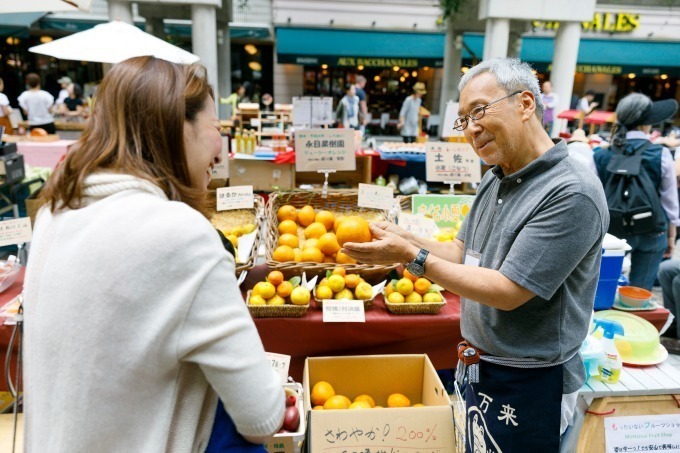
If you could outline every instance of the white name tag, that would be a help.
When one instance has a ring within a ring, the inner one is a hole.
[[[469,250],[467,250],[465,256],[464,265],[472,266],[475,267],[479,267],[481,259],[481,255],[480,253]]]

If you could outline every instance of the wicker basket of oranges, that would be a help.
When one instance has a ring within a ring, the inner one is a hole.
[[[366,242],[371,240],[371,235],[368,225],[370,221],[391,220],[390,214],[386,211],[358,207],[358,192],[329,193],[325,199],[320,192],[304,191],[276,192],[270,196],[267,208],[267,230],[265,234],[266,262],[269,268],[279,270],[288,278],[306,272],[307,276],[325,276],[326,271],[331,271],[340,263],[348,273],[359,274],[370,283],[383,279],[397,264],[388,266],[361,264],[339,251],[344,242]]]
[[[386,284],[383,294],[387,309],[394,314],[437,314],[441,308],[447,304],[441,292],[443,288],[435,284],[423,277],[417,277],[405,270],[402,279],[394,279]]]

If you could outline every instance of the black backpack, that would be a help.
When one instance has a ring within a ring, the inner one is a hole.
[[[643,165],[643,153],[652,144],[646,140],[642,145],[635,148],[627,142],[623,150],[612,146],[611,150],[613,154],[607,165],[603,184],[610,215],[609,233],[618,237],[624,237],[665,231],[667,227],[666,215],[662,207],[657,186]]]

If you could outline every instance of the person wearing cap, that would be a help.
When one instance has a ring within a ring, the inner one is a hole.
[[[404,100],[399,116],[399,120],[397,128],[401,130],[401,135],[403,138],[404,143],[415,143],[418,132],[419,111],[422,103],[422,98],[427,92],[425,84],[421,82],[416,82],[413,87],[413,93]]]
[[[589,141],[583,129],[576,129],[572,135],[568,140],[568,146],[569,155],[582,164],[596,176],[598,175],[593,156],[593,151],[589,144]]]
[[[69,93],[68,88],[72,83],[72,79],[66,76],[64,76],[56,81],[61,85],[61,89],[55,102],[55,106],[59,106],[61,104],[69,97]]]
[[[464,384],[468,430],[480,436],[469,436],[465,451],[488,451],[483,445],[494,445],[493,451],[558,452],[562,434],[572,419],[579,391],[587,377],[578,351],[587,335],[596,291],[604,236],[608,227],[609,215],[601,183],[570,156],[564,140],[552,140],[542,126],[543,105],[538,80],[530,65],[512,57],[487,60],[469,69],[460,80],[459,118],[454,122],[454,129],[462,132],[477,155],[493,169],[484,174],[471,208],[453,242],[440,242],[419,238],[390,222],[371,223],[373,242],[344,244],[342,252],[365,264],[405,263],[411,274],[423,276],[461,297],[461,333],[465,341],[459,345],[457,381]]]
[[[631,285],[651,290],[663,257],[672,257],[676,235],[676,226],[680,224],[676,175],[673,159],[668,148],[652,144],[649,138],[651,127],[673,117],[677,111],[678,103],[673,99],[654,102],[646,95],[638,93],[632,93],[621,100],[617,106],[615,123],[610,146],[595,153],[594,157],[600,178],[605,185],[609,177],[606,169],[618,149],[641,156],[640,171],[645,171],[652,181],[654,193],[648,195],[659,198],[662,209],[658,218],[654,219],[656,227],[654,232],[642,234],[631,234],[623,237],[631,247],[631,267],[629,279]]]

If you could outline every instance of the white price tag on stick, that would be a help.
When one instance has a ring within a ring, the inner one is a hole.
[[[469,144],[465,143],[437,142],[428,142],[426,145],[426,177],[427,181],[436,182],[448,182],[453,181],[460,182],[477,183],[481,181],[481,163],[480,159]]]
[[[376,185],[359,183],[358,204],[359,207],[363,207],[384,210],[390,210],[392,207],[394,202],[393,189],[390,187],[385,187]]]
[[[236,187],[216,188],[217,206],[217,211],[240,209],[252,209],[254,206],[253,186],[234,186]]]
[[[29,242],[31,241],[32,235],[31,222],[29,217],[23,217],[25,218],[13,219],[0,222],[0,246],[14,245]]]
[[[402,228],[421,238],[430,239],[438,228],[434,220],[430,218],[419,215],[415,215],[402,212],[398,214],[398,225]]]
[[[291,356],[287,355],[274,353],[266,352],[266,356],[270,362],[271,367],[278,373],[281,378],[282,385],[286,383],[288,378]]]
[[[364,323],[365,321],[364,301],[356,300],[343,300],[325,299],[323,302],[323,322],[355,322]]]

